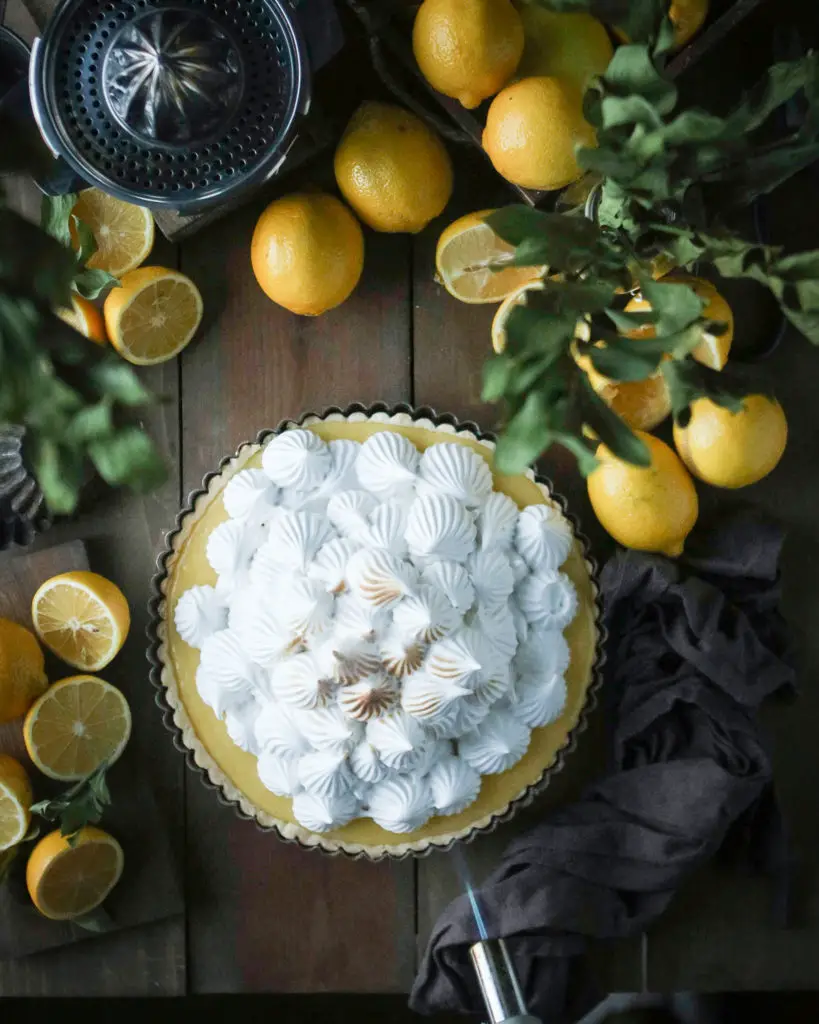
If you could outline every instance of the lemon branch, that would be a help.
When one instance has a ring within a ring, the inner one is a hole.
[[[749,383],[730,369],[718,372],[689,358],[704,336],[718,337],[726,325],[704,314],[704,302],[687,283],[654,281],[657,264],[686,269],[696,262],[710,264],[724,277],[748,277],[770,288],[788,319],[814,343],[819,344],[819,250],[785,256],[779,249],[743,239],[725,224],[723,214],[764,194],[819,157],[819,56],[811,53],[800,60],[775,65],[726,118],[697,109],[679,110],[677,89],[664,70],[663,59],[673,42],[667,0],[632,0],[627,4],[590,0],[538,0],[553,10],[590,11],[621,27],[632,42],[617,48],[605,73],[591,83],[584,96],[584,116],[595,129],[598,145],[577,150],[578,165],[598,181],[595,221],[514,206],[485,218],[498,236],[514,249],[509,263],[519,266],[548,266],[551,277],[526,295],[526,304],[513,308],[506,324],[506,348],[485,366],[483,398],[504,404],[505,425],[497,452],[502,472],[520,472],[554,443],[574,453],[584,474],[595,466],[588,428],[624,461],[645,465],[646,448],[625,422],[594,392],[580,361],[613,383],[641,381],[663,373],[676,422],[685,424],[693,400],[704,397],[735,410]],[[799,93],[808,110],[798,130],[772,143],[754,136],[776,109]],[[651,312],[627,312],[628,294],[638,288]]]
[[[111,801],[111,797],[107,782],[108,762],[103,762],[96,770],[55,797],[41,801],[32,805],[31,812],[50,822],[58,822],[62,835],[68,838],[69,844],[84,826],[99,823]]]
[[[81,336],[52,314],[54,309],[69,306],[75,285],[89,294],[103,284],[100,273],[83,267],[93,243],[81,223],[75,225],[80,248],[80,262],[70,243],[68,202],[47,208],[46,225],[60,240],[5,207],[0,192],[0,430],[9,423],[25,428],[25,454],[52,512],[64,514],[74,512],[90,463],[111,486],[126,485],[139,492],[151,490],[165,478],[165,466],[151,439],[132,420],[133,411],[154,401],[129,365],[115,353]],[[34,170],[37,157],[25,149],[25,139],[14,122],[0,117],[0,170]]]

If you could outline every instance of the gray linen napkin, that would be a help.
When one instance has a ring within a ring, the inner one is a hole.
[[[685,557],[675,561],[631,551],[619,551],[604,568],[600,579],[609,638],[604,691],[612,724],[612,771],[579,799],[510,844],[501,862],[477,893],[490,938],[504,937],[515,962],[531,1011],[550,1023],[576,1019],[592,1002],[582,959],[588,940],[624,937],[641,932],[666,909],[680,883],[722,846],[732,826],[741,825],[752,852],[773,869],[781,866],[785,845],[772,788],[771,765],[753,718],[765,697],[794,687],[794,672],[787,655],[785,633],[779,611],[778,561],[783,537],[777,527],[746,511],[701,527],[689,540]],[[483,1010],[466,951],[478,936],[466,896],[453,901],[437,921],[411,994],[410,1006],[420,1013]]]

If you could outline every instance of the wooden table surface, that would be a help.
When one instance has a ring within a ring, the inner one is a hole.
[[[186,917],[91,940],[66,949],[0,964],[0,995],[110,996],[229,992],[407,992],[430,926],[458,887],[449,855],[378,866],[302,851],[243,822],[186,770],[153,702],[145,656],[146,605],[155,556],[183,498],[241,441],[304,411],[359,401],[411,402],[494,426],[496,413],[480,403],[481,371],[494,307],[466,306],[451,299],[433,279],[435,242],[443,226],[462,213],[507,201],[509,196],[476,153],[456,152],[456,192],[444,215],[418,236],[366,234],[366,266],[360,286],[343,306],[317,319],[298,318],[270,303],[255,283],[249,264],[250,235],[269,194],[175,248],[159,239],[150,261],[180,268],[199,284],[207,315],[199,336],[178,360],[143,373],[147,383],[166,399],[146,417],[170,464],[170,480],[146,500],[115,495],[43,537],[43,546],[79,536],[86,539],[91,565],[121,583],[132,605],[133,627],[121,659],[133,676],[134,743],[160,800],[184,881]],[[616,990],[710,990],[814,987],[819,951],[819,822],[815,792],[816,729],[819,724],[819,588],[815,582],[819,561],[819,418],[816,401],[819,355],[805,340],[790,335],[763,370],[788,411],[792,437],[782,464],[770,478],[739,496],[718,495],[720,501],[746,500],[784,520],[790,531],[785,554],[785,605],[799,650],[804,688],[798,705],[766,714],[781,794],[801,867],[796,873],[799,926],[786,932],[770,925],[767,883],[727,867],[711,867],[689,882],[663,920],[644,937],[593,951],[600,982]],[[511,836],[578,791],[603,765],[602,730],[599,715],[565,769],[542,799],[513,822],[466,848],[477,878],[491,867]],[[816,244],[816,179],[807,174],[781,191],[770,212],[779,240]],[[583,486],[568,458],[554,452],[541,465],[580,518],[600,558],[610,550],[588,507]],[[360,75],[342,71],[365,61],[361,51],[330,70],[339,114],[361,94]],[[294,184],[329,183],[327,156]],[[738,310],[740,323],[754,327],[754,306]]]

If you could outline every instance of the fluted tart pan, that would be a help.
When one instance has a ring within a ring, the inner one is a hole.
[[[306,414],[298,422],[289,420],[243,444],[206,478],[181,511],[158,559],[150,605],[149,646],[150,675],[166,725],[191,769],[242,817],[306,848],[372,860],[423,855],[492,830],[540,794],[574,748],[595,703],[603,655],[596,568],[576,522],[548,480],[531,472],[510,478],[493,473],[494,488],[507,494],[521,507],[537,503],[554,503],[567,515],[575,534],[573,549],[563,569],[571,578],[578,593],[578,614],[565,632],[572,656],[566,676],[568,695],[565,710],[555,722],[533,731],[529,749],[520,762],[501,775],[483,776],[479,798],[460,815],[434,817],[413,834],[401,835],[385,831],[368,818],[359,818],[336,830],[320,834],[309,831],[294,819],[290,799],[273,795],[258,779],[255,756],[234,745],[225,727],[198,694],[194,680],[200,653],[181,641],[171,614],[179,595],[191,586],[215,582],[215,575],[205,556],[206,540],[215,526],[227,518],[220,496],[228,480],[241,469],[259,466],[263,444],[274,434],[298,427],[313,430],[326,441],[344,437],[362,441],[376,431],[400,431],[422,450],[435,443],[455,441],[473,448],[492,466],[495,440],[472,423],[459,422],[453,417],[407,406],[387,407],[380,404]]]

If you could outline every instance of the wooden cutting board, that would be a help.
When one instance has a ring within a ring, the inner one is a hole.
[[[126,857],[122,880],[106,902],[111,930],[118,930],[183,913],[183,900],[163,818],[138,763],[132,745],[108,774],[113,803],[100,824],[121,842]],[[17,957],[88,938],[96,934],[69,923],[51,922],[36,911],[27,896],[23,876],[25,856],[19,856],[8,883],[0,886],[0,959]],[[32,553],[0,557],[0,615],[31,628],[30,605],[33,594],[44,580],[63,571],[90,568],[83,542],[77,541]],[[18,757],[28,768],[38,799],[61,789],[38,773],[26,755],[19,721],[0,725],[0,752]],[[49,655],[46,668],[51,681],[73,674],[73,670]],[[41,834],[48,830],[48,823],[42,822]]]

